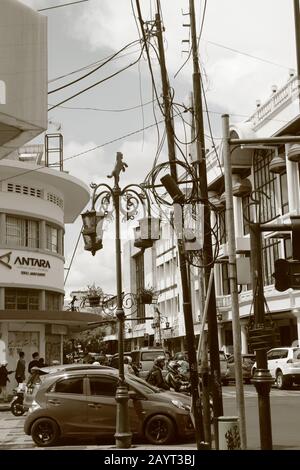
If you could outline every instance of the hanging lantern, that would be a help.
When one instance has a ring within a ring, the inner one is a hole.
[[[272,159],[269,164],[269,170],[271,173],[280,174],[284,172],[286,168],[286,164],[284,156],[276,154]]]
[[[289,161],[296,162],[300,163],[300,144],[293,144],[288,146],[287,154]]]
[[[81,214],[83,223],[82,233],[84,241],[84,249],[91,252],[94,257],[96,251],[100,250],[103,246],[102,241],[103,235],[103,231],[104,215],[97,213],[94,209]]]
[[[139,226],[134,228],[134,233],[135,239],[134,246],[139,248],[143,248],[145,249],[153,246],[154,241],[159,239],[160,223],[160,219],[151,217],[146,217],[139,220]]]
[[[238,197],[242,197],[246,196],[250,194],[252,190],[252,186],[250,180],[246,178],[242,180],[239,175],[234,174],[232,180],[232,188],[233,196]]]

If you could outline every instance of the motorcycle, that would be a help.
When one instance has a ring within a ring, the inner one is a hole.
[[[10,405],[10,410],[14,416],[21,416],[25,413],[26,409],[25,409],[23,404],[24,400],[24,395],[26,391],[26,384],[24,383],[20,383],[17,388],[14,389],[14,397]]]

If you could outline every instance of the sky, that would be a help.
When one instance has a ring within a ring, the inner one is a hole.
[[[204,86],[214,139],[217,143],[221,136],[221,113],[229,113],[231,122],[243,121],[255,111],[257,99],[264,101],[270,96],[272,85],[282,86],[288,79],[290,69],[296,68],[293,8],[293,0],[206,0],[195,0],[197,30],[198,34],[203,20],[199,51]],[[153,104],[153,92],[146,58],[144,53],[136,64],[59,107],[49,111],[48,118],[49,123],[48,132],[55,132],[60,125],[64,138],[64,168],[87,184],[112,181],[106,178],[113,168],[117,151],[122,152],[128,168],[121,178],[121,185],[142,182],[153,163],[157,148],[157,131],[154,114],[159,122],[162,118],[158,106]],[[91,69],[57,80],[57,78],[110,56],[128,44],[133,43],[116,58],[89,77],[69,87],[49,95],[49,108],[94,83],[116,72],[137,60],[140,54],[139,38],[141,33],[136,24],[136,0],[90,0],[83,3],[50,10],[42,12],[48,17],[48,64],[49,92],[84,74]],[[182,14],[188,12],[188,0],[161,0],[166,60],[170,84],[174,91],[174,102],[189,107],[192,84],[192,64],[191,57],[181,71],[177,73],[187,58],[188,43],[181,41],[189,38],[188,17]],[[83,289],[94,283],[102,287],[105,292],[115,293],[115,256],[112,232],[108,230],[103,243],[105,247],[93,257],[82,249],[84,242],[80,241],[65,287],[67,297],[72,290]],[[68,267],[82,225],[79,217],[74,224],[66,226],[65,245],[66,267]],[[66,3],[72,0],[18,0],[36,10]],[[152,21],[156,12],[156,0],[140,0],[141,8],[144,21]],[[161,94],[160,71],[153,47],[151,49],[151,59],[157,90]],[[184,129],[179,119],[175,119],[176,131],[181,140],[185,139]],[[158,163],[168,160],[165,145],[158,159]],[[77,157],[73,156],[95,147],[99,148]],[[208,123],[205,119],[205,133],[209,135]],[[213,144],[208,137],[207,149]],[[160,136],[164,127],[159,124]]]

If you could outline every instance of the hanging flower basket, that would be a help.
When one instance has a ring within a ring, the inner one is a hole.
[[[96,307],[100,305],[100,297],[101,299],[100,295],[98,296],[88,296],[88,299],[90,307]]]
[[[100,300],[103,293],[102,289],[100,287],[96,287],[94,283],[93,285],[89,286],[88,285],[87,297],[90,307],[98,307],[100,304]]]

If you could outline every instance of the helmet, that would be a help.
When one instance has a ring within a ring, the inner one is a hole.
[[[94,365],[100,366],[100,362],[98,361],[96,361],[91,364]]]
[[[185,360],[185,356],[184,353],[180,353],[176,356],[177,358],[177,360]]]
[[[165,356],[161,355],[157,357],[156,357],[154,361],[155,366],[156,365],[159,365],[160,363],[165,362]]]
[[[179,367],[179,364],[175,361],[170,361],[167,366],[167,369],[171,372],[177,372]]]

